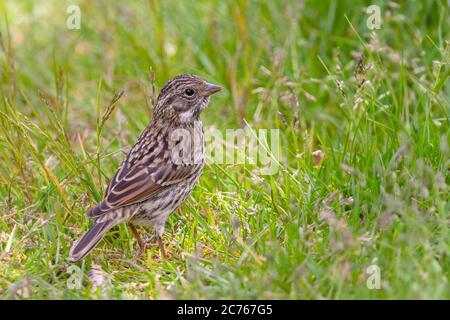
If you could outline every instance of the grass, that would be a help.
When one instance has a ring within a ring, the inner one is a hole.
[[[1,62],[0,77],[0,297],[5,299],[196,298],[333,299],[449,299],[449,146],[450,76],[449,9],[446,1],[373,2],[381,7],[381,29],[368,30],[366,8],[370,3],[363,1],[244,1],[190,2],[158,1],[118,3],[83,1],[0,1]],[[151,68],[158,88],[177,73],[192,72],[226,88],[202,114],[204,126],[216,128],[224,135],[229,128],[280,129],[280,168],[275,175],[260,175],[255,164],[208,164],[190,200],[168,220],[164,240],[171,259],[160,261],[158,248],[150,248],[142,258],[135,258],[137,245],[125,224],[112,230],[87,259],[77,265],[82,275],[80,286],[72,288],[77,269],[67,262],[71,243],[91,225],[84,212],[101,199],[105,184],[125,155],[120,151],[130,146],[149,121],[153,97]],[[78,4],[81,10],[81,30],[66,29],[67,5]],[[380,271],[380,288],[371,290],[367,285],[374,264]],[[123,90],[124,94],[114,105],[109,102]]]

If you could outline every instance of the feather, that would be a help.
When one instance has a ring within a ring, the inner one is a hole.
[[[154,155],[149,157],[148,154],[144,154],[142,148],[135,146],[123,162],[114,176],[111,180],[106,191],[102,202],[91,208],[87,213],[88,217],[97,218],[120,207],[136,204],[147,200],[157,195],[168,187],[181,181],[188,178],[202,169],[204,163],[180,164],[172,163],[171,154],[176,142],[171,140],[168,135],[167,130],[158,131],[159,138],[151,145],[155,148]],[[142,145],[144,139],[151,139],[153,136],[143,133],[137,143]]]
[[[121,220],[109,220],[99,223],[95,223],[79,240],[74,243],[71,249],[69,254],[69,258],[71,262],[75,262],[85,257],[97,244],[106,232],[110,230],[112,227],[121,222]]]

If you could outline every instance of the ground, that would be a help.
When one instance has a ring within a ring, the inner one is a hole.
[[[184,298],[317,299],[426,298],[449,299],[449,144],[450,76],[449,9],[446,1],[291,1],[120,1],[1,1],[0,6],[1,51],[0,56],[0,297],[17,299]],[[149,120],[155,95],[163,83],[179,73],[195,73],[225,89],[214,97],[202,116],[205,128],[219,132],[225,140],[227,129],[244,128],[250,138],[265,131],[276,134],[265,143],[260,139],[257,146],[269,152],[255,164],[234,159],[209,161],[190,200],[168,220],[164,237],[169,259],[161,259],[157,247],[150,248],[141,258],[136,256],[137,244],[126,224],[113,229],[85,261],[74,264],[67,262],[70,244],[91,225],[84,212],[101,199],[105,184]],[[113,97],[123,91],[116,104]]]

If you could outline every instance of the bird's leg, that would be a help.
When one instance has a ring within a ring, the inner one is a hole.
[[[167,254],[166,256],[164,245],[162,239],[162,237],[158,235],[156,236],[159,247],[160,250],[162,255],[165,258],[163,259],[167,259]]]
[[[155,226],[155,234],[158,244],[160,251],[164,259],[167,259],[167,257],[162,239],[162,237],[164,230],[164,224],[160,225]]]
[[[139,234],[139,233],[136,228],[132,223],[128,223],[128,225],[130,228],[133,234],[138,243],[140,248],[138,256],[139,255],[146,251],[145,250],[147,246],[147,245],[146,241],[143,240]]]

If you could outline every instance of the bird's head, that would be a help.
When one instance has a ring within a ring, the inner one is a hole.
[[[165,84],[158,97],[154,111],[154,118],[169,120],[181,123],[188,123],[198,120],[199,115],[203,109],[207,106],[211,95],[221,90],[220,86],[214,85],[209,83],[197,76],[189,74],[183,74],[175,77]]]

